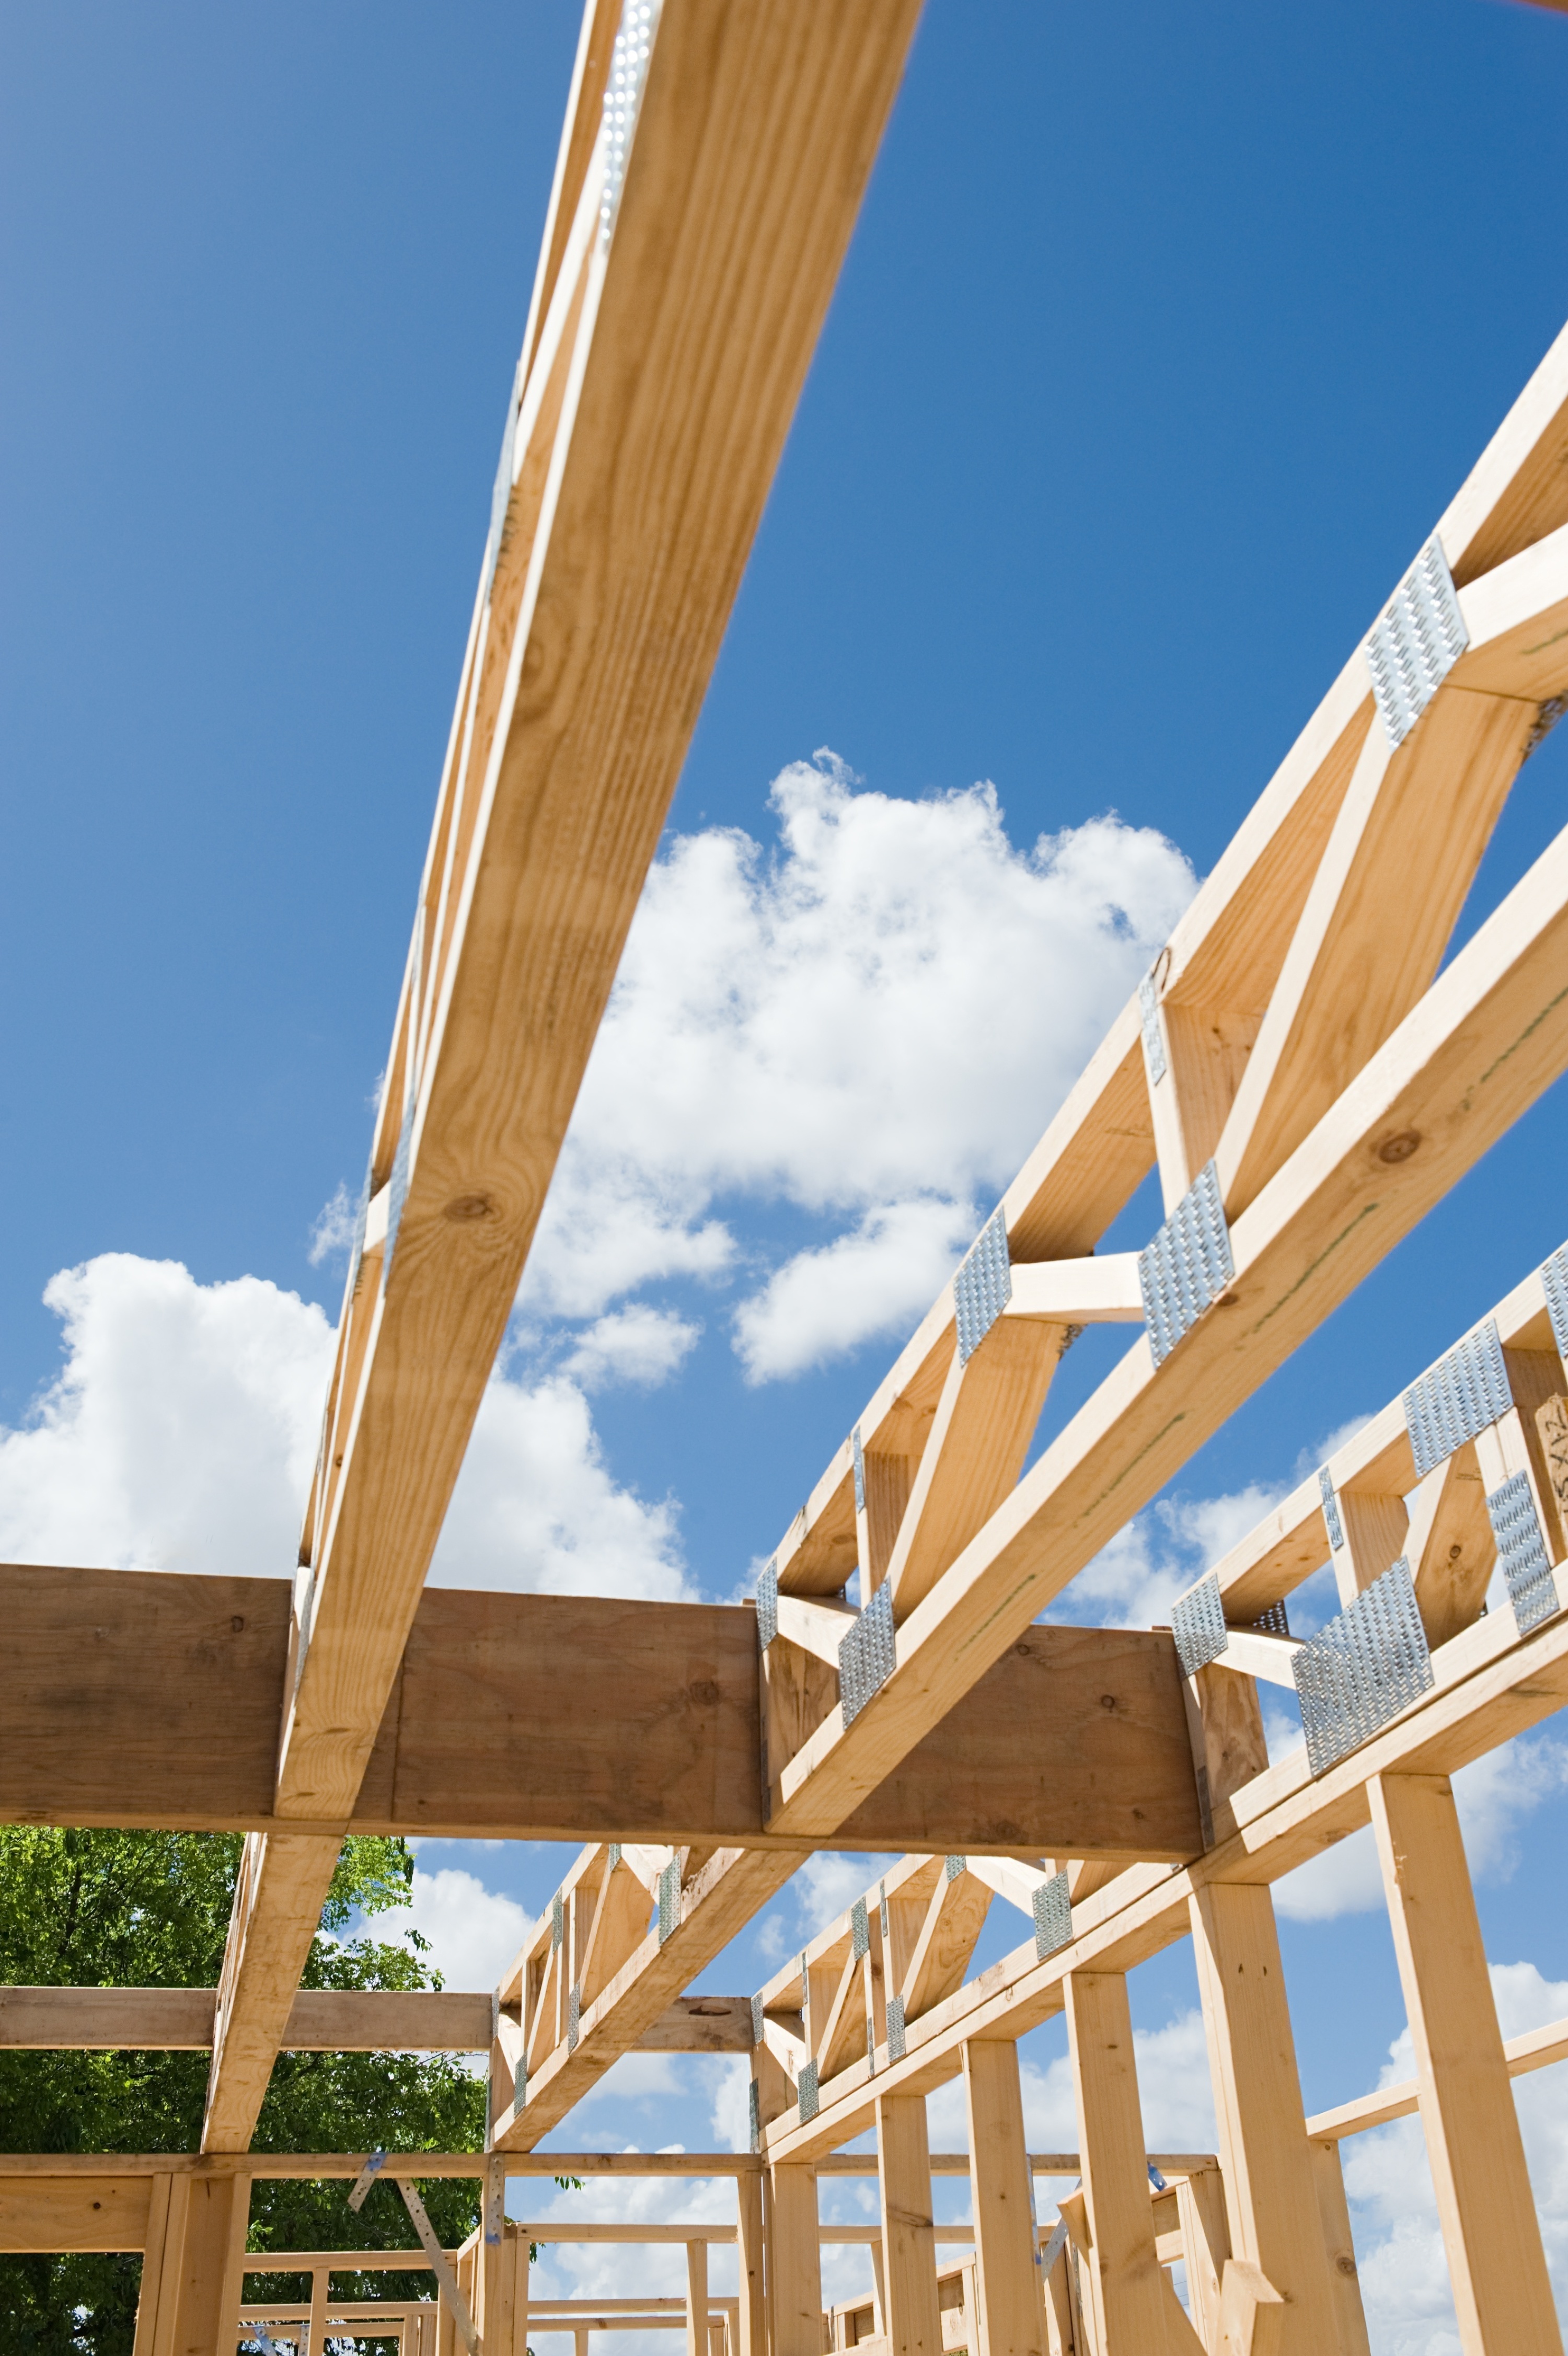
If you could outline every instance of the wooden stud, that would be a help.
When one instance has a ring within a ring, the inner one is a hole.
[[[1208,2040],[1233,2254],[1261,2272],[1286,2301],[1283,2356],[1318,2356],[1335,2345],[1335,2291],[1321,2228],[1271,1893],[1267,1888],[1215,1882],[1197,1890],[1190,1902],[1190,1921]]]
[[[768,2211],[769,2303],[771,2320],[771,2356],[822,2356],[822,2295],[816,2172],[811,2167],[787,2163],[770,2169]]]
[[[707,2243],[697,2238],[686,2241],[687,2303],[687,2356],[709,2356],[709,2313]]]
[[[969,2133],[978,2282],[985,2356],[1040,2356],[1044,2321],[1035,2230],[1033,2191],[1026,2144],[1016,2044],[1010,2040],[969,2040],[963,2044],[961,2057]]]
[[[1337,2143],[1312,2137],[1310,2148],[1320,2217],[1335,2293],[1337,2356],[1370,2356],[1369,2341],[1359,2279],[1359,2271]]]
[[[1287,2319],[1284,2299],[1254,2265],[1233,2257],[1227,2260],[1222,2291],[1218,2347],[1219,2356],[1275,2356],[1288,2346],[1284,2334]]]
[[[737,2182],[737,2253],[739,2275],[739,2298],[737,2319],[737,2347],[731,2356],[768,2356],[768,2325],[766,2294],[764,2180],[759,2172],[741,2177]]]
[[[1223,2182],[1217,2166],[1178,2178],[1175,2185],[1187,2291],[1194,2325],[1206,2349],[1214,2347],[1218,2340],[1223,2272],[1230,2249]]]
[[[942,2340],[937,2290],[929,2157],[924,2096],[878,2096],[875,2105],[880,2190],[886,2326],[888,2356],[941,2356]]]
[[[1074,1974],[1066,1980],[1067,2017],[1083,2174],[1083,2196],[1106,2356],[1133,2356],[1133,2351],[1160,2348],[1166,2335],[1165,2286],[1156,2255],[1132,2027],[1124,1977],[1118,1974]]]
[[[1409,1518],[1403,1497],[1347,1489],[1338,1493],[1337,1501],[1346,1543],[1331,1556],[1341,1603],[1348,1603],[1375,1581],[1405,1549]]]
[[[1421,2113],[1463,2346],[1468,2351],[1558,2351],[1562,2343],[1451,1785],[1446,1776],[1375,1776],[1369,1789],[1394,1943],[1417,2061]]]

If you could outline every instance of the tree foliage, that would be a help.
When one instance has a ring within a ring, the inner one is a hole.
[[[219,1976],[241,1847],[238,1836],[0,1827],[0,1981],[9,1985],[214,1987]],[[279,2057],[252,2144],[257,2151],[449,2150],[483,2147],[484,2083],[451,2056],[378,2053],[298,2053]],[[201,2052],[117,2053],[0,2051],[0,2149],[34,2152],[190,2152],[199,2143],[209,2059]],[[8,2356],[131,2356],[140,2262],[135,2254],[0,2257],[0,2345]],[[364,1921],[406,1901],[413,1859],[404,1841],[358,1837],[346,1842],[302,1982],[307,1987],[410,1989],[442,1986],[417,1932],[391,1942],[370,1936]],[[394,2188],[378,2184],[356,2215],[341,2181],[256,2181],[252,2202],[251,2249],[414,2247],[417,2240]],[[432,2221],[447,2247],[464,2239],[478,2218],[476,2183],[435,2179],[422,2187]],[[252,2277],[247,2296],[276,2301],[308,2291],[301,2277]],[[366,2270],[353,2297],[407,2296],[410,2278]]]

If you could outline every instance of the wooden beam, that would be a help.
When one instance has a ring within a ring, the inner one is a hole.
[[[1414,2115],[1419,2108],[1419,2083],[1412,2078],[1308,2118],[1308,2135],[1315,2139],[1337,2141],[1403,2116]],[[1510,2079],[1568,2059],[1568,2020],[1562,2020],[1505,2040],[1503,2055]]]
[[[142,2051],[204,2050],[211,2048],[216,1989],[15,1987],[0,1988],[0,2049]],[[285,2035],[285,2051],[484,2051],[489,2044],[490,1995],[440,1991],[323,1990],[300,1990],[294,1998]],[[663,2050],[734,2050],[696,2044]]]
[[[433,1590],[423,1597],[350,1828],[473,1837],[681,1839],[763,1846],[757,1656],[753,1608]],[[0,1819],[222,1829],[270,1825],[269,1837],[299,1841],[270,1815],[271,1760],[286,1661],[286,1581],[2,1566],[0,1599],[12,1643],[9,1702],[0,1724]],[[1169,1634],[1046,1626],[1029,1631],[836,1836],[846,1847],[1030,1847],[1182,1858],[1200,1846],[1175,1648]],[[594,1713],[578,1707],[578,1671],[585,1657],[602,1664]],[[166,1734],[140,1697],[167,1687],[180,1697]],[[605,1983],[585,1951],[579,1976],[590,2001]],[[632,1945],[647,1933],[648,1900],[632,1895],[628,1922],[641,1910]],[[271,1680],[272,1716],[252,1706]],[[83,1624],[95,1629],[91,1649],[72,1641]]]
[[[876,2103],[886,2336],[889,2356],[940,2356],[942,2341],[937,2287],[929,2156],[924,2096],[895,2096]]]
[[[1417,2061],[1420,2109],[1462,2343],[1466,2351],[1556,2350],[1562,2341],[1452,1790],[1447,1778],[1395,1775],[1376,1777],[1369,1788],[1395,1949]]]
[[[771,2169],[768,2179],[768,2248],[771,2264],[769,2296],[772,2356],[822,2356],[822,2294],[816,2172],[811,2167],[792,2165]]]
[[[591,0],[499,485],[498,511],[458,697],[372,1155],[371,1193],[392,1185],[399,1216],[350,1278],[306,1533],[275,1809],[298,1822],[348,1825],[610,987],[898,81],[918,0],[879,0],[849,15],[825,0],[779,12],[756,0],[732,0],[720,16],[689,0],[669,0],[660,14],[623,186],[605,190],[598,127],[610,13]],[[260,1941],[235,1917],[207,2138],[242,2148],[333,1867],[336,1845],[323,1840],[314,1877],[289,1851],[260,1852],[241,1890],[264,1927]]]
[[[977,2269],[987,2356],[1036,2356],[1041,2345],[1041,2298],[1033,2197],[1025,2133],[1016,2044],[1010,2040],[968,2040],[961,2055],[970,2146]]]
[[[1156,2255],[1132,2026],[1123,1976],[1074,1973],[1066,1983],[1069,2044],[1080,2139],[1088,2252],[1095,2280],[1095,2309],[1107,2350],[1161,2349],[1166,2336],[1165,2287]]]

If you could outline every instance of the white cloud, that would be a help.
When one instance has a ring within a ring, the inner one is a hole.
[[[515,1901],[489,1890],[472,1873],[449,1866],[430,1873],[415,1867],[409,1906],[380,1913],[363,1926],[371,1937],[394,1941],[411,1927],[430,1943],[429,1963],[441,1973],[449,1990],[482,1991],[495,1987],[532,1929],[532,1921]]]
[[[313,1267],[341,1257],[345,1261],[354,1243],[358,1226],[358,1205],[345,1183],[340,1181],[334,1194],[317,1215],[312,1226],[308,1252],[308,1260]]]
[[[973,1227],[976,1201],[1010,1175],[1192,893],[1192,870],[1165,838],[1108,816],[1015,851],[988,785],[917,801],[855,790],[843,766],[829,755],[786,768],[772,788],[781,842],[772,858],[740,830],[714,829],[676,839],[646,885],[524,1284],[530,1314],[587,1316],[639,1284],[676,1274],[723,1277],[738,1257],[721,1209],[726,1196],[779,1200],[833,1223],[847,1241],[809,1246],[802,1269],[775,1269],[743,1310],[736,1339],[755,1379],[817,1362],[918,1312]]]
[[[1409,2118],[1342,2143],[1341,2153],[1358,2243],[1359,2272],[1375,2356],[1451,2356],[1459,2344],[1424,2141],[1418,2118]],[[1545,2251],[1560,2310],[1568,2307],[1568,2112],[1563,2098],[1562,2066],[1514,2081],[1515,2099]],[[1508,2037],[1568,2016],[1568,1982],[1549,1982],[1531,1963],[1489,1966],[1501,2034]],[[1408,2028],[1391,2044],[1380,2087],[1414,2077],[1413,2043]]]
[[[823,1248],[798,1252],[736,1313],[736,1345],[750,1382],[792,1375],[845,1354],[867,1339],[912,1328],[944,1283],[956,1258],[972,1240],[976,1222],[974,1205],[929,1197],[868,1211],[855,1227]]]
[[[0,1436],[0,1553],[13,1560],[284,1576],[293,1570],[307,1482],[314,1466],[333,1337],[320,1310],[258,1278],[199,1286],[182,1265],[109,1253],[52,1278],[43,1298],[64,1323],[65,1364],[23,1428]]]
[[[1454,1791],[1472,1876],[1478,1881],[1502,1882],[1510,1878],[1518,1864],[1518,1829],[1523,1819],[1568,1785],[1568,1746],[1548,1736],[1519,1738],[1487,1753],[1454,1776]],[[1274,1884],[1276,1912],[1294,1920],[1324,1921],[1356,1912],[1379,1911],[1385,1901],[1373,1831],[1367,1826]]]
[[[1253,1483],[1239,1492],[1208,1498],[1163,1498],[1128,1525],[1080,1573],[1057,1608],[1094,1623],[1140,1627],[1168,1623],[1171,1602],[1237,1542],[1284,1494],[1284,1487]]]
[[[1215,2125],[1210,2076],[1201,2013],[1195,2008],[1182,2012],[1156,2029],[1134,2027],[1133,2041],[1145,2143],[1151,2152],[1209,2152],[1215,2148]],[[1079,2137],[1069,2059],[1063,2053],[1043,2065],[1026,2051],[1019,2058],[1026,2142],[1031,2151],[1077,2152]],[[962,2083],[954,2079],[929,2097],[928,2113],[932,2149],[962,2150],[969,2148]]]
[[[672,1312],[636,1303],[601,1317],[583,1333],[564,1363],[564,1372],[590,1392],[619,1382],[652,1388],[676,1372],[700,1336],[701,1327]]]
[[[0,1559],[285,1577],[293,1569],[332,1354],[332,1335],[321,1310],[255,1277],[201,1286],[182,1265],[111,1253],[52,1278],[44,1298],[64,1322],[64,1365],[22,1428],[0,1432]],[[689,1595],[672,1503],[645,1501],[615,1483],[605,1464],[584,1390],[561,1373],[528,1384],[499,1373],[488,1387],[432,1572],[439,1584],[680,1598]],[[667,1321],[651,1335],[645,1323],[622,1351],[622,1363],[685,1346]]]

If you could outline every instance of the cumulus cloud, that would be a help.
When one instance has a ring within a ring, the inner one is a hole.
[[[675,1312],[636,1302],[626,1309],[602,1316],[582,1334],[563,1365],[564,1372],[588,1392],[623,1382],[643,1388],[656,1387],[676,1372],[700,1336],[701,1327]]]
[[[22,1428],[0,1432],[0,1554],[11,1560],[282,1576],[293,1569],[333,1348],[321,1310],[255,1277],[202,1286],[182,1265],[112,1253],[53,1278],[44,1297],[64,1323],[64,1364]],[[527,1383],[499,1372],[487,1388],[432,1573],[437,1582],[494,1588],[684,1598],[691,1592],[680,1549],[677,1509],[669,1500],[646,1502],[616,1483],[606,1466],[584,1390],[564,1372]],[[690,1344],[666,1329],[609,1344],[599,1359],[666,1356]]]
[[[1452,1783],[1473,1879],[1500,1883],[1511,1878],[1519,1860],[1518,1829],[1530,1814],[1568,1786],[1568,1746],[1549,1736],[1518,1737],[1458,1771]],[[1374,1834],[1369,1826],[1304,1865],[1274,1885],[1275,1908],[1283,1917],[1321,1922],[1354,1912],[1380,1911],[1385,1901]]]
[[[1375,2356],[1451,2356],[1459,2345],[1426,2150],[1419,2119],[1412,2117],[1346,2141],[1340,2147],[1358,2245],[1359,2272]],[[1559,2309],[1568,2308],[1568,2121],[1560,2066],[1514,2081],[1514,2093],[1532,2189]],[[1532,1963],[1489,1966],[1499,2026],[1505,2039],[1568,2015],[1568,1982],[1549,1982]],[[1380,2086],[1400,2083],[1415,2076],[1413,2041],[1407,2028],[1391,2046]]]
[[[650,874],[524,1284],[529,1313],[588,1317],[642,1283],[676,1275],[721,1278],[741,1263],[725,1201],[739,1195],[789,1204],[836,1230],[768,1274],[741,1309],[736,1341],[754,1380],[817,1365],[918,1314],[975,1226],[980,1199],[1009,1177],[1193,891],[1192,870],[1165,837],[1105,816],[1019,851],[1009,841],[994,789],[984,785],[918,801],[858,790],[843,765],[827,754],[785,769],[771,790],[780,839],[771,857],[744,831],[717,828],[677,839]]]
[[[1168,1622],[1171,1602],[1244,1535],[1285,1493],[1284,1486],[1252,1483],[1240,1491],[1208,1498],[1163,1498],[1128,1525],[1083,1570],[1058,1603],[1057,1612],[1096,1624],[1144,1628]]]
[[[432,1872],[416,1866],[408,1906],[382,1912],[367,1928],[376,1939],[395,1940],[411,1927],[430,1944],[429,1962],[441,1973],[447,1988],[480,1992],[495,1987],[533,1927],[532,1919],[514,1900],[489,1890],[475,1875],[459,1868],[445,1867]]]

